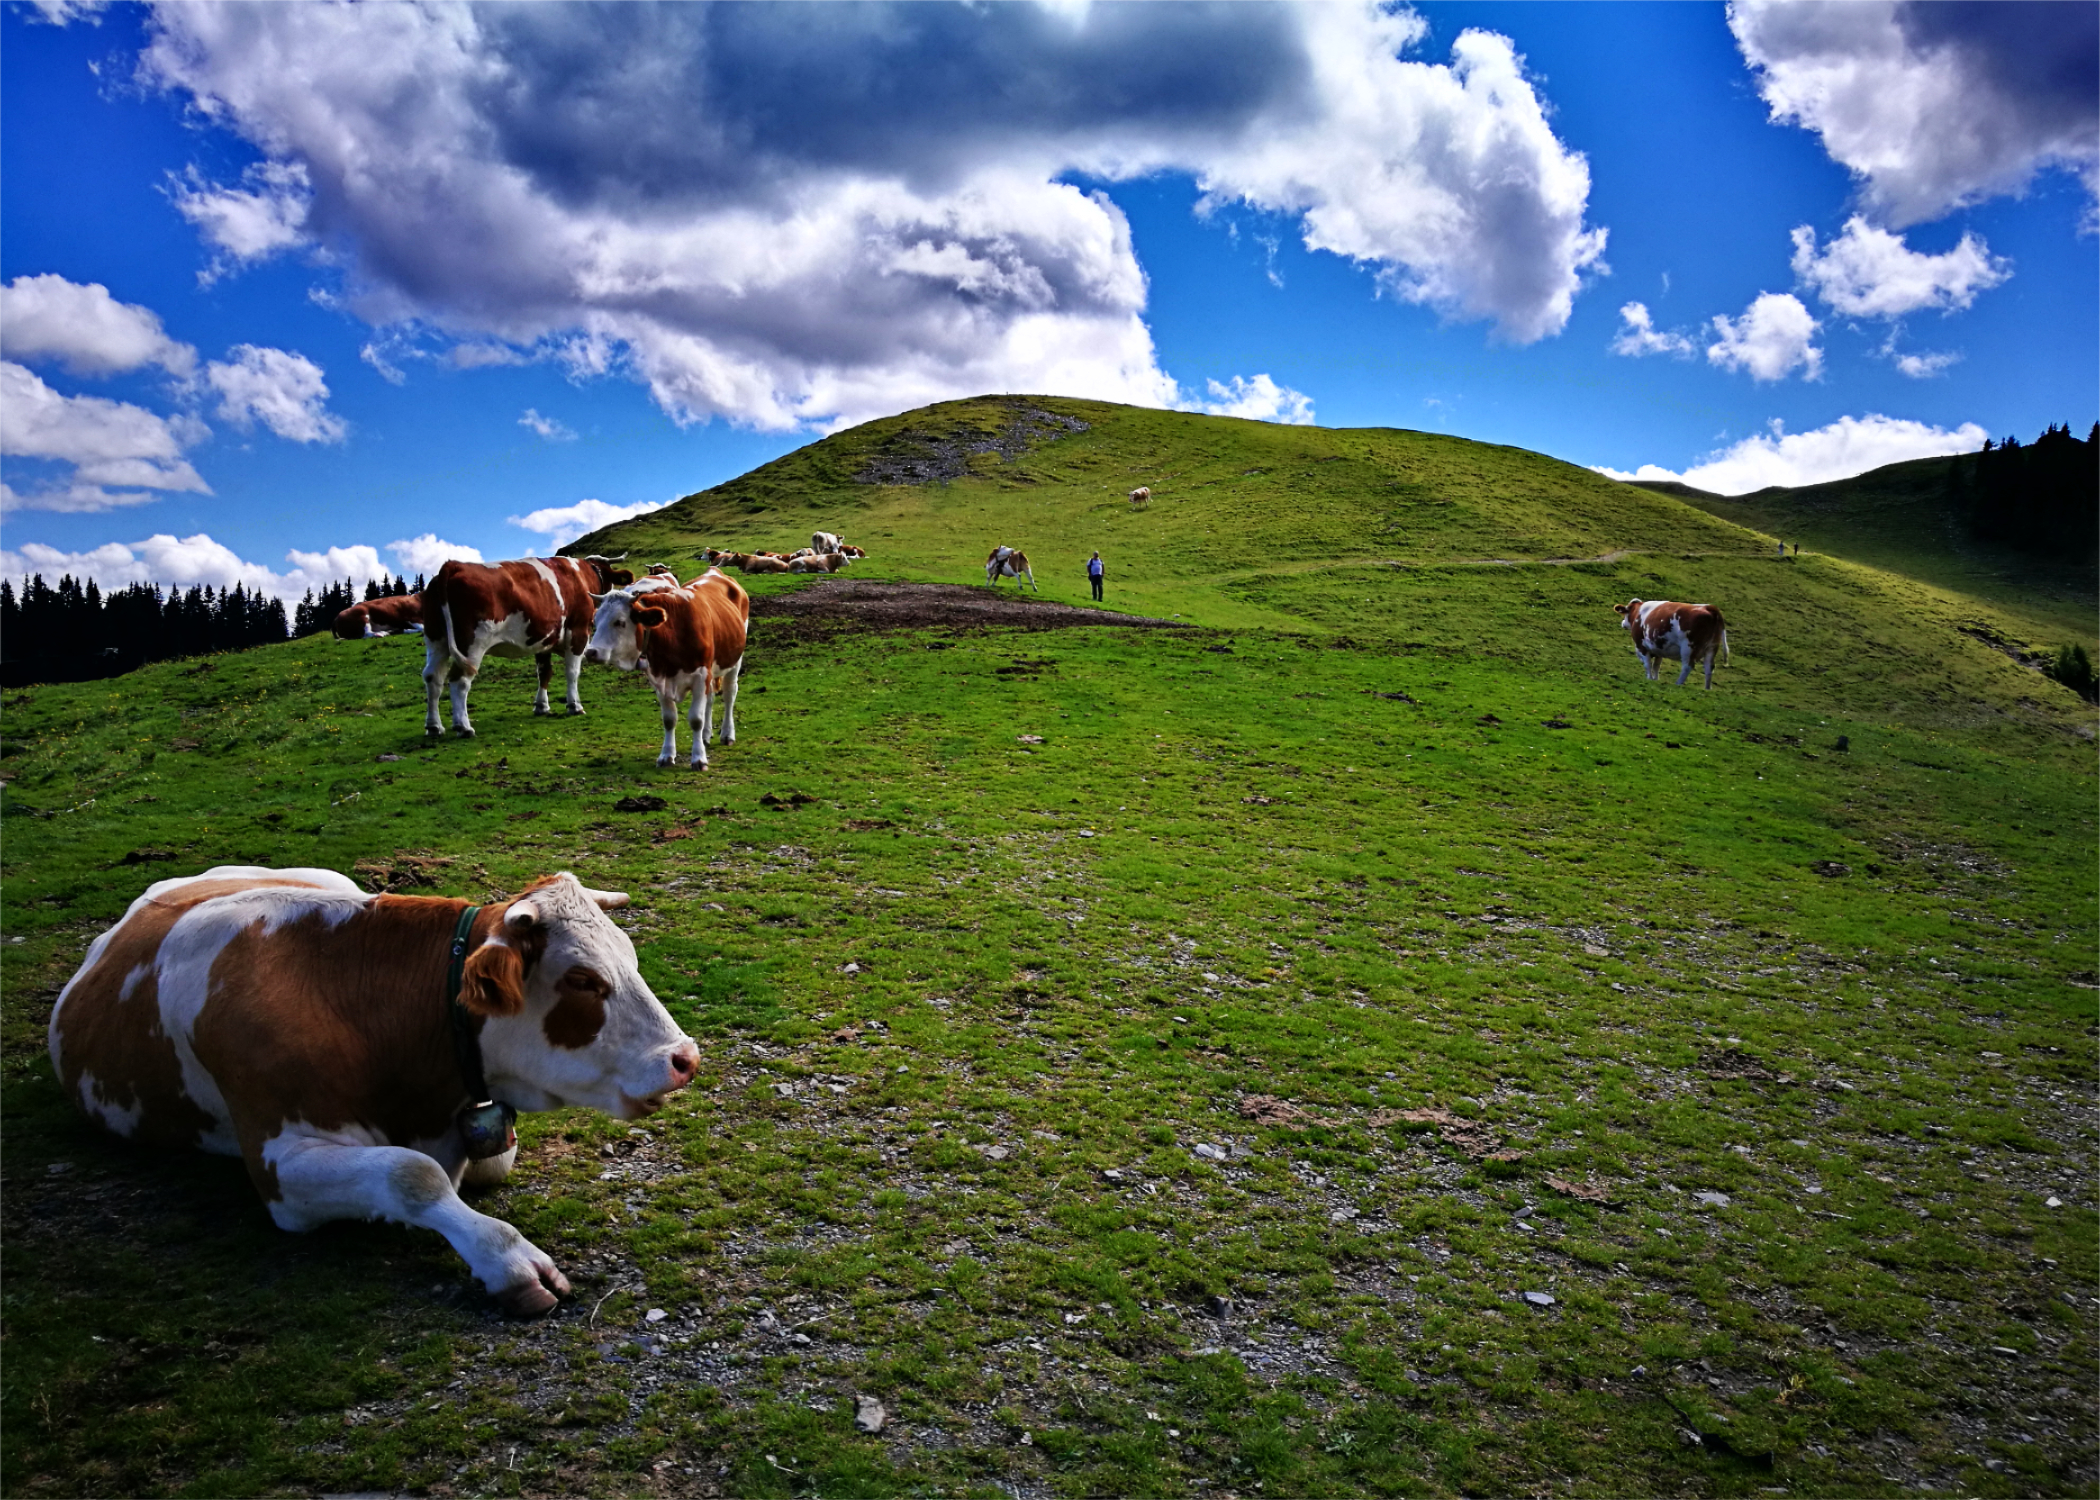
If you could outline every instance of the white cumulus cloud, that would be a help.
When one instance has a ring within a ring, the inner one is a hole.
[[[1689,336],[1673,331],[1659,330],[1654,327],[1649,309],[1640,301],[1625,303],[1620,310],[1622,328],[1609,347],[1612,353],[1632,357],[1660,354],[1688,357],[1696,350]]]
[[[311,195],[307,172],[298,161],[271,160],[251,166],[244,175],[246,186],[238,188],[210,185],[193,169],[172,179],[169,192],[178,211],[219,254],[198,278],[207,285],[234,268],[259,262],[304,242]]]
[[[228,189],[191,182],[178,200],[222,254],[248,260],[303,239],[344,269],[346,305],[381,330],[412,326],[453,342],[455,363],[531,358],[638,381],[680,422],[720,416],[762,428],[846,424],[929,400],[990,390],[1076,394],[1159,405],[1176,402],[1145,322],[1146,280],[1121,211],[1076,183],[1178,171],[1199,183],[1207,209],[1239,202],[1293,218],[1307,246],[1362,263],[1385,291],[1525,343],[1560,331],[1585,277],[1600,270],[1604,231],[1587,226],[1588,163],[1558,140],[1533,80],[1505,37],[1465,31],[1444,63],[1409,58],[1428,32],[1413,14],[1362,0],[1324,6],[862,6],[456,7],[188,4],[155,11],[146,74],[259,147],[277,174]],[[402,373],[390,344],[374,339],[374,368]]]
[[[184,589],[197,584],[223,590],[238,585],[294,604],[306,593],[349,578],[358,589],[369,579],[391,577],[390,571],[379,565],[376,551],[368,546],[332,547],[319,552],[291,551],[285,560],[293,565],[281,571],[246,559],[205,532],[182,538],[163,533],[128,543],[113,542],[75,553],[32,541],[17,549],[0,549],[0,575],[16,579],[40,572],[49,583],[68,573],[83,582],[91,578],[105,589],[143,582]]]
[[[621,507],[591,497],[566,507],[543,508],[524,515],[506,518],[510,524],[546,537],[551,548],[558,548],[579,537],[615,522],[661,509],[667,502],[644,501]]]
[[[242,343],[230,350],[230,362],[211,361],[205,372],[205,380],[221,399],[217,414],[245,430],[258,420],[280,437],[302,443],[339,442],[347,435],[346,423],[324,409],[329,392],[321,368],[300,354]]]
[[[1892,355],[1893,361],[1898,372],[1910,378],[1919,379],[1930,378],[1942,373],[1963,357],[1957,352],[1922,352],[1918,353]]]
[[[557,419],[544,416],[532,408],[528,408],[518,420],[520,424],[547,441],[574,441],[577,436],[576,432]]]
[[[1797,277],[1835,310],[1850,317],[1891,318],[1926,309],[1952,310],[1969,308],[1978,293],[2003,283],[2011,274],[2010,263],[1991,254],[1986,244],[1972,232],[1965,233],[1954,248],[1937,256],[1911,251],[1900,236],[1870,226],[1862,217],[1850,217],[1841,235],[1819,249],[1813,228],[1803,224],[1792,231],[1792,267]]]
[[[424,533],[413,538],[397,540],[387,544],[386,550],[395,556],[399,571],[410,576],[420,574],[433,577],[448,559],[476,563],[487,561],[478,549],[440,539],[433,533]]]
[[[1816,131],[1831,157],[1853,171],[1876,218],[1898,229],[2001,194],[2018,194],[2046,167],[2076,172],[2090,193],[2100,190],[2100,80],[2093,61],[2100,46],[2100,8],[2088,3],[1941,3],[1930,0],[1732,0],[1728,21],[1774,120]]]
[[[10,487],[6,501],[10,509],[94,510],[139,503],[147,496],[109,494],[104,486],[130,490],[170,490],[210,494],[210,488],[182,454],[184,448],[204,435],[202,425],[185,418],[166,419],[139,406],[98,397],[63,395],[21,364],[0,361],[0,453],[12,458],[50,461],[71,466],[71,473],[57,484],[21,492]]]
[[[159,317],[145,306],[118,302],[101,283],[76,284],[57,274],[20,276],[0,289],[0,351],[17,360],[54,360],[75,376],[106,376],[154,365],[177,377],[187,377],[195,368],[196,350],[167,336]]]
[[[1813,341],[1820,325],[1800,300],[1790,294],[1762,293],[1738,319],[1716,314],[1711,323],[1718,338],[1706,349],[1709,362],[1721,368],[1746,371],[1759,382],[1778,381],[1799,366],[1807,380],[1820,376],[1823,352]]]
[[[1769,433],[1751,436],[1680,472],[1649,463],[1630,473],[1600,466],[1597,471],[1619,480],[1678,481],[1711,493],[1736,496],[1773,486],[1798,487],[1849,478],[1892,463],[1977,450],[1988,436],[1983,428],[1968,422],[1951,431],[1920,422],[1871,414],[1859,418],[1847,417],[1812,431],[1790,434],[1775,420]]]
[[[1210,400],[1189,403],[1189,408],[1211,414],[1282,423],[1286,425],[1315,425],[1313,398],[1290,387],[1279,385],[1268,373],[1259,373],[1251,378],[1235,376],[1228,382],[1206,381]]]

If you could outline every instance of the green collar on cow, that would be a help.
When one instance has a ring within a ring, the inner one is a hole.
[[[456,1058],[469,1098],[457,1113],[456,1124],[467,1157],[473,1161],[501,1155],[515,1146],[515,1108],[490,1098],[474,1018],[459,1002],[472,925],[483,907],[469,904],[459,915],[450,949],[446,985],[446,1002]]]

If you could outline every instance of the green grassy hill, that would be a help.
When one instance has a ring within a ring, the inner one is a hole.
[[[1670,482],[1641,486],[1680,499],[1712,515],[1820,552],[1829,552],[1966,597],[1984,601],[2021,623],[2030,651],[2076,642],[2094,650],[2096,623],[2100,618],[2100,575],[2092,558],[2051,559],[1974,540],[1950,503],[1950,468],[1957,460],[1942,457],[1892,464],[1849,479],[1796,488],[1772,487],[1739,497],[1722,497]]]
[[[492,663],[474,694],[478,741],[423,741],[420,643],[320,638],[0,698],[0,1218],[7,1250],[0,1486],[8,1495],[347,1492],[679,1495],[2084,1494],[2097,1480],[2089,1375],[2100,1343],[2095,1147],[2095,710],[1999,649],[2032,629],[2011,607],[1822,551],[1779,562],[1767,538],[1689,504],[1514,450],[1407,432],[1331,432],[1034,398],[950,403],[841,434],[577,546],[687,564],[702,544],[785,546],[836,529],[874,554],[855,575],[971,583],[994,541],[1026,548],[1049,596],[1083,604],[1088,550],[1110,561],[1109,604],[1197,629],[754,630],[736,744],[706,772],[656,768],[657,708],[643,681],[593,668],[581,719],[531,717],[531,665]],[[648,981],[704,1048],[699,1081],[641,1127],[569,1110],[524,1119],[519,1172],[480,1201],[555,1257],[578,1295],[541,1324],[503,1323],[437,1237],[379,1224],[279,1233],[233,1161],[154,1157],[90,1133],[53,1079],[42,1045],[52,999],[91,941],[149,881],[222,863],[331,866],[388,887],[492,898],[555,868],[636,897],[622,914]],[[1735,654],[1710,692],[1645,682],[1610,606],[1633,595],[1709,600],[1726,611]],[[879,1435],[855,1430],[860,1395],[889,1411]]]

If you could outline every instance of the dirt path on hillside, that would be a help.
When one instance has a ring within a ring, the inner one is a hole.
[[[767,637],[823,637],[844,633],[886,632],[928,627],[967,628],[1001,627],[1037,630],[1097,626],[1154,629],[1186,629],[1182,623],[1098,609],[1090,609],[978,586],[922,583],[887,583],[829,577],[796,591],[752,598],[752,616]]]

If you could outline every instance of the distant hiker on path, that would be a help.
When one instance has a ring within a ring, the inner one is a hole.
[[[1092,592],[1092,598],[1096,601],[1101,601],[1103,597],[1103,586],[1105,567],[1099,552],[1094,551],[1087,564],[1087,570]]]
[[[1786,544],[1783,539],[1778,542],[1778,555],[1783,559],[1786,555]]]

